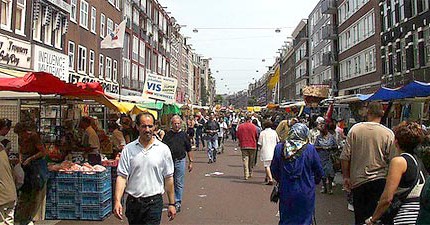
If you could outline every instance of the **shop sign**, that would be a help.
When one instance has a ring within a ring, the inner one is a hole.
[[[70,13],[71,9],[71,5],[66,2],[63,0],[47,0],[45,1],[49,2],[63,10],[69,13]]]
[[[97,78],[79,74],[75,73],[70,73],[69,76],[69,80],[67,80],[71,83],[75,83],[80,82],[84,83],[95,82],[99,82],[104,90],[104,91],[108,93],[119,94],[119,85],[110,81],[101,80]]]
[[[27,42],[21,41],[21,40],[8,37],[9,36],[0,35],[0,64],[28,69],[30,69],[31,65],[31,45]]]
[[[121,95],[126,96],[142,96],[142,92],[138,92],[138,91],[131,90],[124,88],[122,88],[121,91]]]
[[[142,95],[142,97],[146,99],[150,99],[162,101],[169,104],[174,103],[175,103],[175,98],[177,86],[177,80],[173,78],[169,77],[166,77],[148,73],[146,77],[146,80],[144,85],[144,89]]]
[[[65,54],[41,47],[37,45],[34,45],[34,61],[33,70],[37,71],[41,71],[45,72],[50,73],[64,81],[68,81],[68,58]]]

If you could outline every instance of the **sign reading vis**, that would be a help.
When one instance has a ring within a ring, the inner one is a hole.
[[[173,78],[161,76],[153,74],[148,73],[146,76],[146,81],[144,86],[143,93],[142,95],[144,99],[149,99],[158,100],[169,104],[174,103],[175,103],[176,90],[177,86],[177,80]]]

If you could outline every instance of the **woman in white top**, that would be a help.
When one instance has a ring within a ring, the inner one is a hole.
[[[263,122],[263,127],[265,128],[260,134],[258,141],[258,145],[260,145],[261,149],[260,158],[265,168],[266,174],[266,185],[273,185],[273,180],[272,175],[270,169],[271,162],[273,158],[274,152],[276,145],[279,141],[279,138],[276,131],[272,129],[272,122],[269,120],[267,120]]]

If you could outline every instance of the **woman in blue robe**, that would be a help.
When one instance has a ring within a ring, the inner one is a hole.
[[[280,220],[279,225],[290,224],[312,224],[312,216],[315,209],[315,190],[316,186],[321,180],[324,173],[319,156],[313,145],[308,143],[308,137],[309,129],[303,123],[296,123],[291,128],[287,140],[283,143],[278,144],[275,149],[274,157],[271,164],[271,170],[274,178],[279,183],[280,203],[279,201]]]

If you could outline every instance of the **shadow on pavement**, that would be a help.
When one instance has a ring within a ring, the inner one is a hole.
[[[263,182],[261,181],[255,181],[245,180],[241,179],[243,180],[231,180],[231,182],[236,183],[248,184],[259,185],[263,186]]]
[[[230,167],[238,168],[242,168],[244,166],[242,165],[227,165]]]

